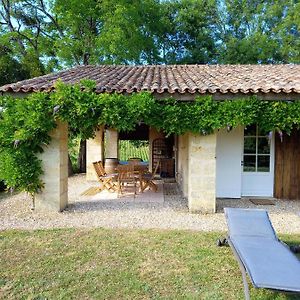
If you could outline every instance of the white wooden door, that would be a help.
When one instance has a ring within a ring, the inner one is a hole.
[[[251,126],[247,126],[244,130],[243,146],[242,169],[242,196],[262,196],[271,197],[273,196],[274,176],[274,135],[269,136],[267,132],[262,132],[257,126],[253,125]]]
[[[217,134],[216,164],[216,193],[217,197],[224,198],[241,198],[241,160],[243,149],[243,127],[239,127],[227,132],[227,129],[220,129]]]

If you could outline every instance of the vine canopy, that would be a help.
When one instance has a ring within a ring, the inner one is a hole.
[[[0,98],[0,178],[4,179],[7,185],[33,194],[40,190],[43,186],[40,176],[43,172],[38,155],[51,140],[49,132],[55,128],[57,119],[68,122],[70,134],[86,139],[93,137],[96,128],[100,125],[106,125],[121,131],[131,131],[141,122],[163,131],[167,134],[183,134],[187,132],[199,133],[205,135],[225,127],[230,128],[245,125],[256,124],[266,131],[278,130],[290,133],[293,128],[299,128],[300,122],[300,101],[263,101],[254,96],[237,100],[216,101],[210,96],[197,97],[194,101],[181,101],[171,98],[156,100],[153,95],[147,92],[138,93],[130,95],[116,94],[95,94],[95,82],[85,80],[75,85],[66,85],[60,82],[56,84],[55,92],[50,93],[42,92],[34,93],[22,98],[16,98],[5,96]]]

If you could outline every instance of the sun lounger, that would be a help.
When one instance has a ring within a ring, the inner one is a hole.
[[[289,247],[278,239],[269,218],[267,211],[258,209],[246,209],[224,208],[225,216],[227,221],[229,232],[227,240],[239,264],[242,274],[246,300],[250,299],[250,297],[246,275],[247,272],[255,288],[265,288],[280,291],[298,293],[300,294],[300,262],[294,253],[290,251]]]

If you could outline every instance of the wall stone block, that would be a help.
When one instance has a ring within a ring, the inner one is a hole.
[[[66,123],[58,121],[57,126],[50,134],[52,139],[49,145],[44,147],[44,152],[39,155],[39,157],[42,161],[42,165],[44,173],[41,178],[45,185],[43,190],[39,193],[36,194],[36,211],[61,211],[68,205],[68,146],[67,148],[68,140],[68,127]]]
[[[95,134],[94,138],[90,139],[87,140],[87,164],[86,179],[89,180],[97,180],[97,177],[92,163],[96,161],[104,161],[104,129],[105,128],[101,127],[95,133]]]
[[[188,183],[188,197],[189,209],[191,212],[214,213],[216,208],[216,197],[215,193],[216,177],[216,134],[204,136],[193,134],[190,133],[188,139],[189,149],[188,153],[189,157],[189,163],[188,174],[189,178]]]

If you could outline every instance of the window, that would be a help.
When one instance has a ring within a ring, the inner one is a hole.
[[[269,142],[268,133],[261,130],[255,125],[250,125],[252,126],[247,126],[244,130],[244,143],[243,166],[243,172],[270,172],[270,144]]]

